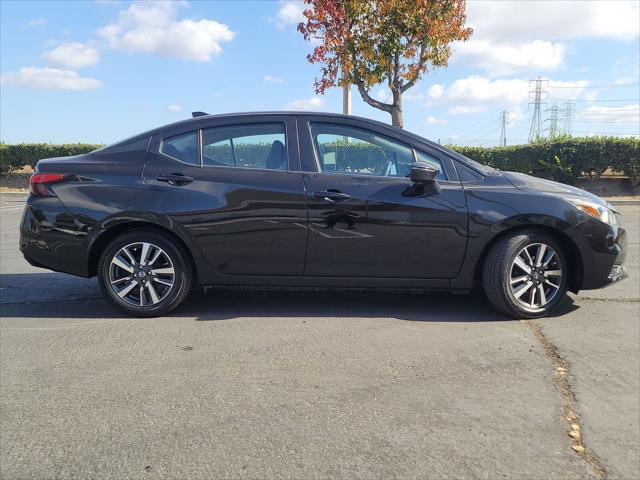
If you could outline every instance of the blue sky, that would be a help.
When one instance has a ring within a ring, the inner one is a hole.
[[[75,142],[108,143],[154,127],[189,117],[193,109],[214,113],[239,111],[300,109],[341,112],[341,91],[334,88],[322,96],[315,96],[312,83],[320,68],[307,62],[306,56],[312,49],[295,29],[304,6],[296,1],[226,1],[136,2],[114,1],[0,1],[0,70],[2,77],[0,96],[0,139],[5,142]],[[544,77],[546,109],[557,103],[561,110],[567,101],[574,101],[571,128],[573,135],[603,134],[640,135],[639,1],[574,2],[472,1],[468,3],[468,22],[475,32],[468,43],[456,46],[449,68],[429,73],[405,95],[405,128],[433,140],[472,145],[498,144],[500,111],[508,111],[507,143],[523,143],[527,140],[532,112],[529,105],[529,79]],[[363,103],[353,88],[353,114],[390,122],[389,115]],[[376,99],[387,100],[389,93],[381,86],[371,89]],[[560,114],[558,129],[564,128],[564,117]]]

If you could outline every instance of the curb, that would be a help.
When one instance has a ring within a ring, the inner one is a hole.
[[[633,206],[640,205],[640,199],[616,200],[610,199],[612,200],[607,200],[609,203],[615,206]]]

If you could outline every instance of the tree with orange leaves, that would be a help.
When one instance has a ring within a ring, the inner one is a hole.
[[[465,41],[471,36],[472,30],[466,27],[465,0],[304,0],[310,8],[304,10],[306,20],[297,26],[306,40],[314,39],[321,42],[307,58],[312,63],[322,64],[322,76],[315,81],[315,91],[321,94],[331,87],[355,83],[364,101],[370,105],[391,114],[393,126],[403,128],[402,94],[410,88],[430,69],[447,66],[453,41]],[[393,99],[392,103],[385,103],[372,98],[369,92],[372,87],[385,82],[391,91]]]

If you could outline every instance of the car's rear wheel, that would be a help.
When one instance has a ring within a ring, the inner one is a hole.
[[[483,267],[483,285],[485,293],[493,306],[504,313],[519,318],[536,318],[545,316],[558,306],[565,297],[567,289],[567,268],[564,253],[559,243],[552,237],[543,233],[534,231],[524,231],[500,240],[489,252]]]
[[[132,316],[146,317],[163,315],[177,307],[184,299],[190,290],[191,282],[191,268],[183,249],[162,234],[146,230],[135,230],[124,234],[113,240],[104,251],[100,259],[98,269],[98,277],[101,290],[108,300],[118,309]]]

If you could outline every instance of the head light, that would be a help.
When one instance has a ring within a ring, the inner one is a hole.
[[[610,225],[617,225],[617,218],[615,212],[609,208],[596,203],[581,199],[579,200],[569,200],[575,207],[593,217],[601,221]]]

